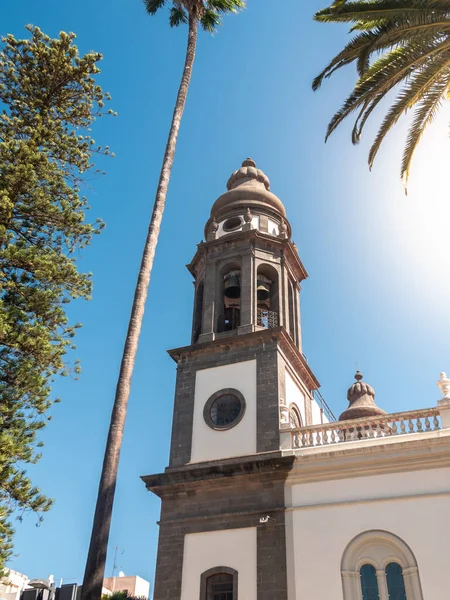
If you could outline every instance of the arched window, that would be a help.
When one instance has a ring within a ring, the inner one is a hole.
[[[416,560],[411,550],[405,542],[398,537],[386,531],[377,530],[365,532],[355,537],[348,545],[343,554],[341,566],[342,581],[344,593],[344,600],[418,600],[423,600],[419,574]]]
[[[376,571],[372,564],[364,564],[360,569],[362,596],[363,600],[379,600],[379,592]]]
[[[236,331],[240,323],[241,299],[241,269],[239,263],[233,263],[227,265],[221,269],[220,274],[219,297],[217,300],[217,332],[232,331]]]
[[[201,576],[201,585],[200,600],[238,600],[238,574],[236,570],[228,567],[216,567],[205,572]]]
[[[398,563],[392,562],[386,566],[386,577],[389,599],[390,600],[407,600],[405,585],[402,568]]]
[[[257,311],[257,325],[266,329],[279,327],[279,298],[278,273],[275,268],[267,264],[262,264],[258,266],[257,273],[256,298]]]
[[[302,427],[302,423],[300,414],[296,405],[295,404],[291,404],[289,410],[289,417],[290,427],[296,429]]]

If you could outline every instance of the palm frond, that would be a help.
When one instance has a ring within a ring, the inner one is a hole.
[[[410,109],[422,99],[427,97],[430,92],[441,80],[450,69],[450,56],[440,57],[440,60],[433,61],[424,68],[416,73],[399,93],[396,100],[389,110],[384,119],[369,153],[369,167],[372,168],[375,158],[384,139],[387,134],[397,122],[407,109]]]
[[[203,15],[200,20],[201,25],[204,30],[211,33],[214,33],[219,25],[220,25],[221,21],[220,17],[218,13],[212,10],[207,10]]]
[[[333,117],[328,127],[326,139],[347,116],[367,101],[376,97],[379,93],[391,89],[404,78],[408,77],[412,72],[433,56],[444,50],[450,49],[450,40],[446,40],[437,45],[424,43],[412,44],[404,48],[398,48],[377,60],[358,81],[353,92],[347,99],[342,107]]]
[[[450,68],[445,76],[432,87],[418,105],[415,113],[413,122],[409,130],[404,151],[401,168],[401,174],[405,187],[406,193],[406,185],[409,177],[412,158],[419,142],[428,124],[433,121],[444,98],[448,89],[448,83],[450,75]]]
[[[183,23],[184,24],[188,22],[188,16],[184,8],[180,6],[175,6],[170,9],[169,23],[171,27],[176,27]]]
[[[229,13],[227,12],[235,13],[245,8],[245,0],[208,0],[206,4],[207,4],[207,9],[212,10],[216,12],[223,13]]]
[[[393,20],[396,18],[414,18],[420,15],[425,16],[430,13],[431,4],[436,14],[440,14],[445,17],[448,13],[449,8],[448,1],[434,2],[429,1],[425,2],[410,0],[377,0],[371,1],[363,0],[359,0],[355,2],[347,2],[335,8],[331,7],[320,10],[314,15],[314,19],[320,22],[346,22],[361,23],[369,21],[374,24],[379,24],[380,20]]]
[[[144,0],[144,5],[145,3],[146,10],[150,15],[154,15],[161,8],[165,5],[166,1],[167,0]]]

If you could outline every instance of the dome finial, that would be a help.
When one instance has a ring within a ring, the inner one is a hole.
[[[248,157],[243,161],[242,166],[243,167],[252,167],[256,168],[256,162],[252,159],[249,157]]]
[[[357,370],[355,375],[354,377],[357,381],[361,381],[363,378],[363,374],[358,370]]]

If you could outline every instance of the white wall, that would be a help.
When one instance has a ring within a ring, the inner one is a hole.
[[[285,374],[286,406],[287,404],[288,408],[291,403],[295,403],[301,414],[302,421],[302,425],[306,425],[305,404],[305,397],[303,392],[286,369]]]
[[[238,571],[238,597],[243,600],[257,600],[257,553],[256,528],[243,528],[241,529],[225,530],[191,534],[185,535],[182,581],[181,600],[198,600],[200,593],[200,586],[201,574],[207,570],[219,566],[232,568]]]
[[[450,504],[450,469],[446,468],[348,479],[286,486],[286,502],[292,502],[292,510],[287,521],[287,527],[292,527],[292,531],[288,532],[288,554],[289,600],[303,600],[310,598],[341,600],[343,596],[340,571],[341,557],[348,543],[361,532],[375,529],[386,530],[400,537],[411,549],[417,560],[425,600],[432,600],[449,597],[448,584],[448,547],[450,536],[449,508]]]
[[[256,453],[257,436],[256,425],[256,360],[251,360],[238,363],[197,371],[196,377],[191,462],[198,462]],[[235,426],[228,430],[218,431],[211,429],[204,421],[203,412],[205,404],[212,394],[224,388],[235,388],[243,394],[246,404],[246,409],[243,419]]]

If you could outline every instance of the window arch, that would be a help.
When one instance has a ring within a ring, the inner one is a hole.
[[[302,427],[302,421],[300,413],[296,404],[292,403],[291,403],[289,407],[289,423],[291,428],[298,428]]]
[[[229,567],[216,567],[206,571],[201,575],[200,600],[238,600],[238,573],[236,570]]]
[[[363,532],[355,537],[348,545],[343,554],[341,565],[341,571],[344,596],[344,600],[399,600],[423,600],[417,562],[410,548],[405,542],[395,535],[386,531],[378,530]]]
[[[364,564],[360,569],[361,587],[363,600],[379,600],[379,592],[376,569],[373,565],[369,564]]]
[[[386,578],[389,600],[407,600],[406,593],[405,585],[402,567],[396,562],[392,562],[387,565],[385,570],[386,574]]]
[[[278,327],[280,323],[279,316],[279,282],[278,271],[271,265],[262,262],[257,269],[256,296],[256,303],[257,325],[266,329]]]

